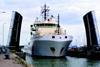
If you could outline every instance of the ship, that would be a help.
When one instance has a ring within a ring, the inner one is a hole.
[[[28,53],[30,54],[34,57],[65,57],[67,53],[67,50],[69,46],[72,41],[73,37],[71,35],[67,35],[66,32],[66,30],[63,30],[60,25],[60,20],[59,20],[60,18],[59,13],[56,18],[52,15],[49,15],[49,11],[50,11],[48,6],[46,4],[42,7],[41,14],[41,19],[40,19],[37,17],[32,25],[30,25],[31,32],[30,33],[31,36],[30,41],[28,44],[28,46],[23,50],[29,50],[26,52],[30,52]]]

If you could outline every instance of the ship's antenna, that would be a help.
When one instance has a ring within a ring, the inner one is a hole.
[[[58,26],[57,24],[58,32],[58,36],[60,33],[60,26],[59,21],[60,23],[59,18],[59,13],[58,16]]]
[[[47,8],[50,8],[46,6],[46,3],[43,8],[41,13],[42,13],[44,20],[47,20],[47,16],[48,16],[49,9]]]

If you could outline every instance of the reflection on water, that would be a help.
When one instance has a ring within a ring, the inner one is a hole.
[[[64,66],[62,67],[66,66],[67,63],[66,62],[65,64],[63,59],[59,60],[61,59],[39,59],[37,60],[38,59],[34,60],[33,64],[34,64],[35,67],[59,67]]]
[[[67,57],[65,58],[60,59],[62,58],[58,59],[32,59],[31,57],[27,56],[26,55],[26,60],[28,64],[33,64],[33,67],[100,67],[100,61],[96,60],[91,60],[83,58]]]
[[[88,66],[93,67],[100,67],[100,60],[90,60],[90,58],[87,62]]]
[[[71,57],[67,57],[66,63],[67,61],[67,64],[68,62],[67,67],[87,67],[87,60],[83,58],[77,58]]]

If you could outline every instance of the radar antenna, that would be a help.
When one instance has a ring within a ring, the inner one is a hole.
[[[41,13],[45,21],[46,20],[47,20],[48,15],[49,11],[48,7],[49,8],[50,7],[45,6],[47,5],[45,4],[42,9]]]

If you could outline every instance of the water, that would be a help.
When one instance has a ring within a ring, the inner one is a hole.
[[[28,64],[32,64],[33,66],[34,67],[100,67],[100,60],[94,60],[83,58],[69,57],[57,59],[32,59],[31,57],[27,56],[26,55],[26,60]]]

